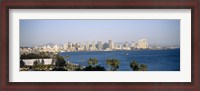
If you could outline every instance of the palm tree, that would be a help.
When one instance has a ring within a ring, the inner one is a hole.
[[[98,64],[98,60],[95,58],[91,58],[88,60],[88,64],[92,66],[96,66],[94,65]]]
[[[25,63],[21,58],[20,63],[20,68],[24,67],[25,65]]]
[[[111,71],[116,71],[119,68],[120,61],[116,59],[107,59],[106,63],[107,63],[107,65],[111,66],[109,67],[110,69],[109,70],[111,70]],[[110,67],[111,67],[111,68]]]
[[[111,61],[110,60],[112,59],[107,59],[106,63],[108,66],[109,71],[111,68],[110,67]]]
[[[38,60],[35,60],[33,63],[33,69],[36,70],[38,66],[39,62],[38,64]]]
[[[44,58],[45,54],[45,52],[40,52],[41,59],[42,58]]]
[[[44,59],[42,59],[41,64],[41,65],[45,65]]]
[[[140,67],[140,71],[147,71],[147,65],[145,64],[141,64]]]
[[[140,68],[138,63],[136,61],[132,61],[130,64],[130,68],[131,67],[133,71],[139,71]]]
[[[63,57],[58,55],[56,57],[57,62],[56,60],[55,64],[58,68],[59,67],[63,68],[64,67],[66,62],[65,61]]]
[[[136,62],[137,61],[133,61],[130,63],[130,67],[131,67],[133,71],[147,71],[147,65],[145,64],[141,64],[141,65]]]

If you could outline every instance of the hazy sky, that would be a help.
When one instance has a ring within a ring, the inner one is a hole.
[[[180,45],[180,21],[178,20],[20,20],[20,47],[29,46],[41,45],[49,43],[63,44],[69,42],[84,42],[89,41],[89,42],[102,40],[100,41],[105,42],[109,41],[107,40],[112,40],[115,42],[122,42],[126,41],[130,42],[134,41],[136,42],[140,39],[141,39],[145,38],[150,44],[163,45],[168,45],[166,46],[173,45]]]

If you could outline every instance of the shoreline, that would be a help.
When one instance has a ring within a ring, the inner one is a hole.
[[[181,48],[175,48],[173,49],[142,49],[128,50],[119,50],[105,51],[76,51],[66,52],[68,51],[64,52],[57,52],[60,53],[65,53],[68,52],[66,53],[77,52],[110,52],[123,51],[147,51],[156,50],[154,51],[161,50],[176,50]]]

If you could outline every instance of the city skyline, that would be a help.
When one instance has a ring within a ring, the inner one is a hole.
[[[20,54],[34,53],[43,52],[49,52],[56,53],[63,52],[67,52],[84,51],[109,51],[126,50],[132,50],[155,49],[170,49],[172,48],[168,48],[164,47],[166,48],[156,47],[149,47],[148,43],[146,39],[141,39],[136,42],[132,42],[130,45],[126,40],[122,45],[114,43],[112,40],[108,40],[108,42],[102,43],[102,41],[98,41],[97,44],[94,40],[92,43],[87,42],[85,43],[75,43],[69,42],[62,45],[56,45],[58,44],[53,45],[49,45],[37,46],[31,48],[29,47],[20,47]]]
[[[48,44],[49,43],[60,44],[64,44],[68,42],[71,42],[76,43],[80,42],[80,43],[89,41],[90,42],[94,41],[97,43],[98,41],[107,42],[109,42],[106,40],[112,40],[115,42],[123,42],[127,41],[131,43],[132,41],[136,41],[143,38],[148,39],[149,44],[154,44],[158,45],[167,46],[173,45],[180,46],[180,21],[178,20],[20,20],[20,47],[30,47]]]

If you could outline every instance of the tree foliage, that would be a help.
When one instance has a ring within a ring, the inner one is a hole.
[[[98,60],[95,58],[91,58],[88,60],[88,64],[92,66],[96,66],[94,65],[98,64]]]
[[[90,66],[85,67],[83,70],[84,71],[105,71],[106,69],[102,66],[94,66],[94,67],[90,65]],[[79,70],[81,69],[76,69]]]
[[[65,66],[66,61],[64,59],[62,56],[57,55],[56,57],[56,61],[55,64],[57,67],[61,67]]]
[[[33,63],[33,67],[34,67],[38,66],[39,62],[38,64],[38,60],[35,60]]]
[[[105,71],[106,69],[102,66],[96,65],[98,64],[98,60],[95,58],[90,58],[88,61],[88,65],[90,65],[82,69],[78,68],[75,70],[80,71]]]
[[[108,70],[115,71],[119,68],[120,62],[119,60],[115,59],[107,59],[106,64],[110,66],[111,68]]]
[[[145,64],[141,64],[140,67],[140,71],[147,71],[147,65]]]
[[[48,53],[42,52],[38,53],[40,54],[31,53],[27,54],[22,54],[20,57],[20,59],[35,59],[46,58],[50,58],[50,56],[48,56]]]
[[[41,65],[45,65],[44,59],[42,59],[41,64]]]
[[[139,69],[139,65],[136,61],[132,61],[130,64],[130,68],[131,67],[133,71],[139,71],[140,67]]]
[[[21,58],[20,63],[20,68],[24,67],[25,65],[25,63]]]
[[[131,67],[133,71],[147,71],[147,65],[145,64],[141,64],[141,65],[136,62],[137,61],[133,61],[130,63],[130,67]]]

